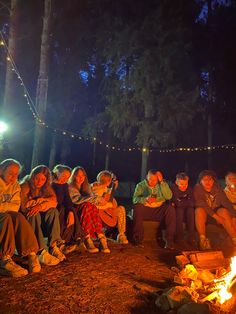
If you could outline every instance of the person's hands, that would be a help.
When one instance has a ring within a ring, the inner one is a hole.
[[[98,200],[98,205],[105,205],[107,202],[104,197],[100,197]]]
[[[152,203],[156,202],[156,198],[152,196],[150,196],[146,198],[146,200],[148,203]]]
[[[158,182],[162,182],[163,180],[163,176],[161,172],[159,171],[157,171],[156,174],[158,181]]]
[[[37,214],[41,211],[41,205],[36,205],[32,207],[27,213],[27,217],[29,217],[33,216]]]
[[[109,193],[105,193],[103,196],[103,198],[107,203],[110,199],[110,194]]]
[[[69,211],[67,218],[67,223],[66,221],[67,228],[68,228],[73,225],[74,225],[75,220],[74,213],[71,211]]]
[[[218,223],[222,225],[226,224],[225,223],[225,219],[217,214],[215,214],[212,216],[217,222]]]

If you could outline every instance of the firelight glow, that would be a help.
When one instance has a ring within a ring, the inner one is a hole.
[[[222,304],[226,301],[230,299],[232,297],[232,293],[229,290],[232,280],[236,275],[236,256],[235,256],[231,258],[230,272],[225,276],[223,277],[223,281],[221,277],[217,280],[214,281],[219,283],[216,286],[216,290],[218,291],[219,301]],[[220,282],[217,281],[220,280]]]

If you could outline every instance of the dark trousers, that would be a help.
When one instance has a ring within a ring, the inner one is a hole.
[[[194,208],[192,207],[177,207],[176,210],[176,239],[178,240],[182,240],[184,235],[183,228],[183,223],[185,222],[188,233],[188,237],[190,238],[194,238],[195,228],[195,217]]]
[[[85,238],[85,234],[81,226],[78,215],[77,214],[75,209],[70,209],[70,211],[72,211],[74,215],[74,224],[69,227],[67,227],[67,213],[64,208],[61,208],[59,211],[60,228],[61,232],[61,238],[68,244],[75,242],[79,239],[83,239],[82,240]]]
[[[143,221],[156,221],[160,222],[164,221],[166,226],[166,236],[167,240],[172,241],[174,237],[174,235],[176,228],[176,218],[175,209],[171,204],[165,203],[162,206],[154,208],[147,207],[142,204],[137,204],[134,206],[133,219],[133,237],[134,241],[138,243],[143,241],[144,233],[143,225]]]

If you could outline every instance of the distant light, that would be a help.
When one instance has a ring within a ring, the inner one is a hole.
[[[7,131],[8,127],[6,123],[2,121],[0,121],[0,133],[5,133],[3,132]]]

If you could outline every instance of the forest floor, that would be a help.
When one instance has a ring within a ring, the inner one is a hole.
[[[144,248],[136,247],[130,244],[124,246],[118,244],[113,240],[109,240],[109,246],[112,252],[109,254],[100,253],[94,254],[75,252],[68,255],[65,261],[54,267],[44,266],[40,273],[28,275],[22,278],[18,278],[0,277],[0,314],[9,314],[13,313],[22,314],[40,313],[41,314],[61,313],[66,314],[80,313],[99,314],[124,314],[128,313],[135,314],[148,314],[161,313],[154,304],[159,291],[161,293],[164,288],[168,288],[173,286],[173,278],[175,274],[170,268],[176,266],[175,257],[181,252],[167,250],[162,248],[155,242],[145,242]],[[223,312],[211,310],[211,313],[223,313]],[[27,263],[23,261],[22,265],[27,268]],[[227,313],[236,313],[231,311]],[[177,313],[173,311],[170,313]]]
[[[94,254],[74,252],[67,256],[67,260],[54,267],[43,267],[40,273],[31,275],[21,278],[16,278],[0,277],[0,313],[35,313],[61,313],[65,314],[70,313],[89,313],[93,314],[132,313],[136,314],[147,313],[157,313],[154,296],[151,292],[160,290],[171,285],[174,273],[169,269],[175,265],[174,253],[160,248],[151,243],[147,243],[144,248],[135,247],[130,244],[123,246],[118,244],[113,241],[109,241],[109,246],[111,249],[111,254],[106,254],[100,253]]]

